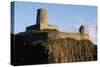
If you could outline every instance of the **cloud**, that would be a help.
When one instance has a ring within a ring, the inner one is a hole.
[[[97,23],[91,23],[93,24],[89,24],[88,27],[86,24],[85,29],[87,34],[89,34],[90,40],[95,41],[96,44],[97,38]]]

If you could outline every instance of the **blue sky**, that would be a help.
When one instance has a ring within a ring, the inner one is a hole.
[[[96,37],[97,33],[96,34],[97,27],[97,7],[95,6],[91,6],[77,5],[59,4],[55,4],[41,3],[25,2],[15,2],[14,9],[15,9],[14,18],[14,33],[16,33],[25,31],[25,29],[26,27],[37,23],[36,22],[37,9],[42,8],[46,9],[47,10],[48,22],[50,24],[57,25],[60,31],[69,32],[78,32],[79,27],[82,25],[84,25],[86,29],[87,33],[89,33],[91,36],[92,41],[94,42],[98,41],[96,40],[97,36]]]

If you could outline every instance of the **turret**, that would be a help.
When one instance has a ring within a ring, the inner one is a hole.
[[[83,25],[81,25],[79,29],[79,33],[81,34],[85,34],[85,30]]]

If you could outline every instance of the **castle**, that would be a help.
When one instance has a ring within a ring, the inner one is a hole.
[[[45,38],[54,39],[66,38],[70,38],[78,40],[85,40],[85,39],[89,40],[89,35],[85,33],[85,30],[83,24],[81,27],[80,25],[79,32],[80,33],[75,32],[77,33],[73,32],[65,32],[55,31],[47,32],[43,31],[45,32],[39,32],[41,33],[34,34],[34,30],[40,31],[45,30],[58,30],[57,27],[58,26],[53,25],[49,25],[48,22],[47,15],[47,11],[45,9],[41,8],[37,10],[37,20],[35,25],[33,25],[26,27],[26,32],[30,32],[33,31],[33,35],[32,33],[33,38],[37,38],[40,39],[44,38],[45,40]]]

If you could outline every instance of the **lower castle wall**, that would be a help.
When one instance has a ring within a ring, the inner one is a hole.
[[[24,39],[27,41],[42,40],[49,39],[57,39],[70,38],[77,40],[89,40],[89,35],[87,34],[73,33],[63,32],[59,32],[55,31],[57,32],[51,31],[53,32],[41,32],[33,33],[35,32],[31,33],[26,33],[28,32],[24,33],[20,33],[16,35],[23,36],[24,34]]]
[[[70,38],[78,40],[85,40],[85,39],[89,40],[89,35],[87,34],[82,34],[76,33],[72,33],[60,32],[52,32],[48,33],[48,38],[53,39],[51,38],[55,39],[66,38]]]
[[[48,29],[57,29],[57,27],[53,25],[48,25]]]

